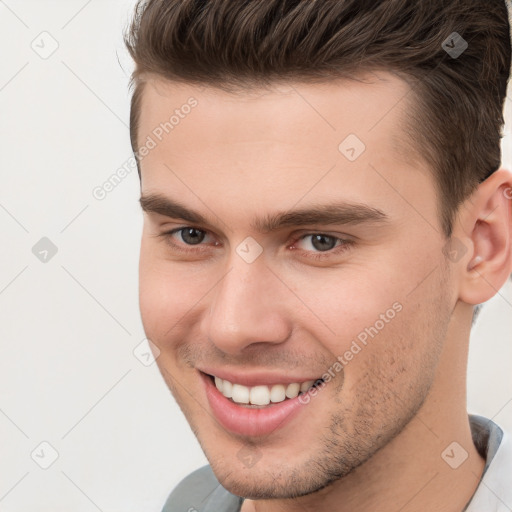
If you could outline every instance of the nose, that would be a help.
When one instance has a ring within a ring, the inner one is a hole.
[[[205,316],[202,320],[203,334],[223,352],[234,355],[240,354],[246,347],[256,343],[264,343],[279,344],[288,339],[292,330],[291,321],[286,314],[283,285],[279,280],[266,266],[262,257],[251,263],[246,262],[235,253],[230,260],[227,272],[221,280],[208,296],[210,300],[209,308],[204,308]]]

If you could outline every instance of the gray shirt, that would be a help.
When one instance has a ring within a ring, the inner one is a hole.
[[[462,512],[510,512],[512,505],[512,447],[508,435],[494,422],[481,416],[469,415],[471,429],[473,441],[479,453],[486,461],[483,474],[479,485],[471,499]],[[206,465],[193,472],[182,480],[175,488],[167,499],[162,512],[239,512],[244,499],[229,492],[219,483],[209,465]]]

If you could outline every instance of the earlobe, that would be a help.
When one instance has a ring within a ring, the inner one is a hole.
[[[459,298],[468,304],[480,304],[487,301],[495,295],[507,280],[512,270],[512,173],[504,169],[499,169],[483,182],[478,187],[459,212],[461,216],[459,224],[461,231],[457,236],[461,237],[466,245],[472,248],[464,259],[464,264],[461,268]]]

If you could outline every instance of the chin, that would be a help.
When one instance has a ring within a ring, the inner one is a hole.
[[[325,488],[340,477],[339,475],[327,475],[318,468],[315,472],[304,469],[277,466],[273,464],[257,463],[254,468],[239,467],[240,464],[229,464],[224,458],[220,464],[210,463],[213,471],[217,479],[226,490],[237,496],[253,500],[276,499],[291,499],[312,494]]]

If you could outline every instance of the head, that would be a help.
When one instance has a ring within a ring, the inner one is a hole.
[[[140,261],[140,305],[145,332],[161,353],[156,361],[219,479],[231,492],[248,497],[290,497],[310,493],[353,471],[399,435],[437,386],[441,391],[447,357],[465,357],[468,343],[446,349],[463,324],[469,330],[474,306],[493,296],[510,273],[510,173],[499,168],[503,107],[510,66],[509,24],[505,3],[461,0],[437,3],[406,0],[389,2],[321,1],[148,0],[139,2],[125,41],[136,64],[130,122],[131,142],[138,161],[145,218]],[[218,421],[207,398],[205,373],[285,382],[323,378],[316,395],[295,416],[264,435],[234,432]],[[463,400],[463,370],[449,392]],[[247,464],[242,450],[252,450],[253,464]]]

